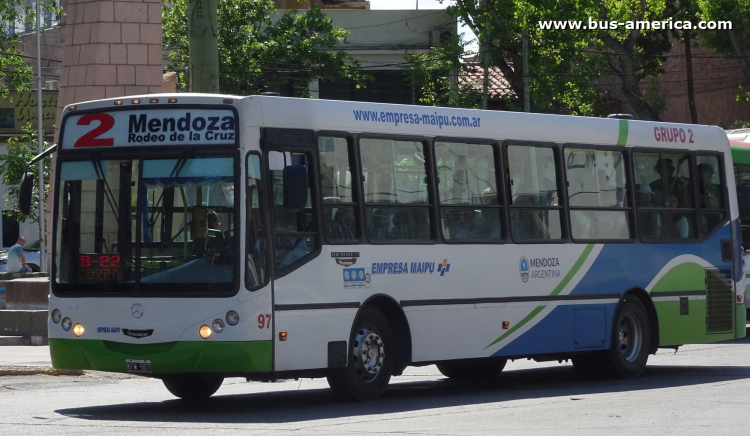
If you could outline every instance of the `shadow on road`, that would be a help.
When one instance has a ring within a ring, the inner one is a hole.
[[[576,375],[571,366],[508,371],[493,379],[474,384],[462,383],[446,379],[398,383],[393,383],[381,399],[367,403],[348,403],[338,401],[328,389],[228,395],[218,395],[203,403],[193,404],[177,400],[89,407],[57,410],[60,414],[81,419],[104,421],[225,423],[288,423],[355,416],[362,416],[415,411],[460,406],[479,405],[540,398],[569,398],[573,400],[585,399],[587,395],[617,392],[630,392],[688,386],[727,381],[750,379],[750,367],[648,366],[640,378],[628,380],[583,380]]]

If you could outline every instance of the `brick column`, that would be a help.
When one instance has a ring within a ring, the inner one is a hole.
[[[66,105],[76,102],[138,94],[162,92],[162,0],[111,1],[101,0],[68,0],[65,31],[63,35],[63,52],[55,136],[58,140],[62,110]],[[47,243],[51,244],[51,201],[47,203]],[[55,191],[51,183],[50,194]]]

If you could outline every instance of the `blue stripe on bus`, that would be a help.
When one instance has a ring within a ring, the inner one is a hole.
[[[601,251],[591,267],[570,295],[592,294],[621,293],[632,287],[638,287],[645,288],[667,263],[679,255],[690,254],[701,258],[718,268],[732,268],[730,263],[722,261],[721,254],[721,240],[730,238],[730,226],[724,226],[707,241],[697,244],[656,244],[652,245],[636,244],[606,244]]]

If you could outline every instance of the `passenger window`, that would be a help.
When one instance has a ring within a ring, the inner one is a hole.
[[[502,238],[500,217],[501,213],[496,177],[494,150],[493,145],[441,142],[435,142],[435,155],[438,173],[438,188],[440,204],[440,216],[442,232],[445,239],[450,241],[473,240],[498,240]]]
[[[507,156],[506,163],[510,196],[510,222],[512,238],[516,241],[553,240],[562,238],[559,197],[555,164],[554,150],[550,148],[529,146],[509,145],[507,149]]]
[[[695,237],[695,208],[692,189],[690,170],[690,160],[689,155],[676,153],[660,154],[652,153],[634,153],[635,167],[638,227],[640,237],[645,240],[670,240],[689,239]]]
[[[272,180],[271,193],[271,204],[273,209],[274,225],[274,249],[276,266],[282,273],[295,263],[316,249],[318,245],[315,217],[310,186],[310,157],[304,153],[296,153],[271,151],[268,155],[269,168]],[[304,206],[297,208],[286,206],[284,200],[284,176],[284,169],[291,166],[301,167],[305,170],[307,179],[306,200]]]
[[[628,208],[626,190],[626,174],[623,153],[618,151],[566,148],[564,152],[572,238],[577,239],[628,239],[630,235],[628,221]]]
[[[427,186],[427,174],[423,146],[422,142],[374,138],[362,138],[360,142],[360,150],[365,202],[365,230],[369,240],[381,242],[395,240],[431,240],[429,212],[430,208]]]
[[[321,188],[323,200],[323,219],[324,229],[327,239],[334,242],[345,242],[359,239],[359,233],[356,227],[356,204],[353,197],[352,182],[352,173],[350,163],[350,154],[348,141],[344,138],[321,136],[318,141]]]
[[[266,239],[262,223],[263,217],[261,203],[261,168],[259,155],[249,154],[247,160],[246,207],[247,254],[245,279],[247,289],[254,290],[266,282],[267,278]]]
[[[725,190],[722,183],[723,179],[719,158],[716,156],[710,156],[700,155],[697,157],[696,174],[698,185],[699,202],[701,210],[700,217],[701,232],[705,235],[710,234],[717,228],[724,224],[727,219],[723,193]]]

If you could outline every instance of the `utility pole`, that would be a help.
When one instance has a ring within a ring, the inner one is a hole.
[[[483,75],[482,109],[487,110],[488,106],[489,78],[489,51],[491,47],[490,21],[488,17],[485,21],[485,33],[486,33],[484,42],[481,46],[482,55]],[[487,0],[485,0],[485,5],[487,4]]]
[[[41,154],[44,150],[43,120],[42,99],[42,89],[43,81],[42,77],[41,56],[41,0],[36,0],[36,10],[37,32],[36,39],[37,61],[37,113],[38,153]],[[40,248],[40,272],[46,272],[46,267],[47,259],[45,245],[46,230],[45,221],[44,171],[44,164],[42,158],[38,164],[38,178],[39,200],[38,210],[39,220]]]
[[[524,112],[530,112],[530,95],[529,72],[529,67],[528,42],[529,38],[528,34],[528,30],[524,28],[522,35],[523,64],[523,73],[524,95]]]
[[[219,85],[218,44],[217,0],[188,0],[189,61],[189,88],[190,92],[219,93]]]

